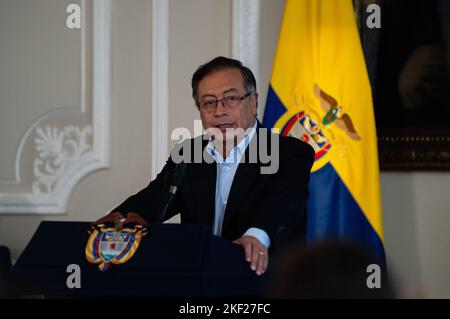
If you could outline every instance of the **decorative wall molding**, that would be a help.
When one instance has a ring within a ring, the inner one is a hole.
[[[169,134],[168,130],[169,112],[169,78],[168,80],[169,64],[169,1],[165,0],[153,0],[152,6],[152,51],[152,86],[151,139],[151,178],[154,179],[158,173],[163,167],[167,159],[168,153],[168,144]]]
[[[112,0],[94,0],[92,4],[93,15],[92,29],[92,124],[81,128],[74,125],[66,125],[62,128],[44,125],[44,121],[56,114],[67,110],[54,110],[40,117],[27,131],[20,144],[16,161],[16,184],[21,182],[19,164],[21,160],[22,150],[27,140],[34,137],[34,145],[37,155],[33,163],[33,179],[29,192],[6,192],[0,193],[0,213],[15,214],[20,213],[43,214],[60,214],[66,212],[69,199],[73,189],[81,179],[94,171],[110,166],[110,102],[111,28],[111,20]],[[77,109],[79,113],[86,113],[85,101],[86,83],[85,60],[86,47],[85,24],[83,23],[81,35],[82,49],[81,59],[82,67],[82,96],[80,108]],[[85,19],[86,0],[82,0],[83,14],[82,20]]]
[[[53,193],[55,182],[63,176],[65,169],[73,163],[79,162],[83,155],[92,151],[92,145],[89,141],[92,134],[92,126],[88,125],[82,129],[73,125],[69,125],[61,129],[54,127],[46,126],[45,129],[41,128],[36,128],[35,150],[38,155],[33,162],[33,172],[34,180],[32,184],[32,193],[37,194],[48,193]]]
[[[21,175],[20,164],[24,147],[34,130],[40,123],[42,123],[56,113],[70,109],[71,108],[61,108],[59,109],[55,109],[49,112],[42,115],[30,126],[22,137],[16,154],[15,163],[15,167],[14,180],[0,180],[0,185],[2,184],[17,185],[22,183],[22,179]],[[80,106],[72,109],[80,110],[84,114],[86,111],[86,89],[87,83],[86,79],[87,73],[86,69],[87,41],[87,32],[86,28],[82,27],[80,32],[81,38],[81,49],[80,53],[81,59],[81,75],[82,79],[81,84],[81,93]],[[86,18],[86,0],[80,0],[80,2],[82,13],[82,20],[84,21]]]
[[[261,5],[260,0],[233,0],[232,7],[233,20],[232,41],[232,50],[233,58],[240,60],[242,62],[252,70],[257,81],[258,89],[260,86],[260,28]]]

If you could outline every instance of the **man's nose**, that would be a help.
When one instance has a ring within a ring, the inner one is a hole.
[[[216,106],[215,116],[217,117],[222,116],[227,114],[227,109],[224,104],[224,101],[222,100],[217,102],[217,108]]]

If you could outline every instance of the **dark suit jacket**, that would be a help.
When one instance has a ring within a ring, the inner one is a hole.
[[[225,212],[222,228],[222,237],[231,241],[239,238],[251,227],[256,227],[266,231],[270,238],[273,246],[285,238],[293,237],[297,239],[304,239],[306,231],[306,206],[310,173],[314,158],[314,151],[311,146],[295,138],[279,136],[279,168],[276,173],[269,175],[261,174],[260,169],[264,165],[258,155],[258,163],[240,163],[236,172],[231,188]],[[182,223],[204,224],[212,227],[215,211],[216,163],[203,161],[199,163],[190,163],[186,165],[186,173],[173,202],[166,214],[164,220],[168,219],[176,214],[180,213]],[[159,218],[168,194],[168,189],[165,180],[175,166],[170,157],[163,169],[153,181],[144,189],[130,197],[113,211],[128,212],[137,212],[149,222],[155,222]],[[185,146],[190,143],[193,155],[195,141],[202,143],[199,149],[203,150],[208,141],[200,137],[182,142]],[[259,134],[260,124],[258,130],[251,142],[260,147]],[[254,145],[249,145],[243,158],[248,158],[249,149]],[[266,135],[267,141],[275,136],[271,133]]]

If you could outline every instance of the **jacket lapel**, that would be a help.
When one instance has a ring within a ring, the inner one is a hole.
[[[195,195],[196,214],[198,215],[198,220],[202,223],[212,226],[215,212],[215,193],[217,173],[216,164],[212,158],[211,159],[210,163],[204,162],[192,165],[192,182],[193,192]],[[209,154],[204,155],[209,157]]]
[[[247,194],[250,189],[253,182],[259,171],[259,165],[253,163],[249,163],[243,164],[241,163],[238,168],[235,175],[230,192],[228,199],[223,222],[222,229],[222,234],[227,228],[232,218],[236,213],[239,209],[244,201]]]
[[[256,176],[259,174],[260,170],[259,155],[257,163],[249,163],[249,150],[252,149],[252,145],[248,146],[235,174],[229,195],[222,226],[222,234],[223,234],[233,217],[240,208],[246,197]],[[258,130],[261,126],[258,121],[257,131],[250,144],[256,144],[258,150]],[[246,163],[242,163],[245,159]]]

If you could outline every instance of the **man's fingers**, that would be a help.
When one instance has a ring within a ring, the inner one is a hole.
[[[87,232],[90,234],[98,227],[102,227],[106,224],[115,224],[119,227],[123,226],[127,224],[131,224],[140,225],[142,228],[142,232],[144,236],[148,233],[148,222],[142,217],[138,214],[134,212],[129,212],[126,217],[120,212],[116,211],[109,214],[99,219],[95,222],[91,224]]]
[[[125,224],[129,224],[131,223],[140,225],[144,226],[148,226],[148,222],[141,216],[136,213],[132,212],[129,212],[125,221]]]
[[[145,236],[148,234],[148,228],[146,227],[145,226],[142,230],[142,235]]]
[[[258,261],[260,256],[259,253],[260,250],[258,246],[259,245],[253,244],[252,251],[252,257],[251,266],[250,266],[252,270],[256,271],[257,269]]]
[[[247,262],[250,262],[250,268],[255,271],[257,275],[262,275],[267,269],[269,256],[268,255],[268,249],[263,245],[255,238],[248,237],[244,237],[233,241],[234,244],[238,244],[242,246],[244,250],[245,254],[245,258]]]
[[[87,229],[88,234],[91,234],[99,225],[99,224],[90,224],[88,230]],[[100,226],[101,225],[103,224],[100,224]]]
[[[259,256],[256,272],[257,275],[261,275],[264,271],[263,272],[263,268],[265,257],[264,255],[259,255]]]
[[[269,255],[267,250],[267,253],[265,257],[263,268],[263,272],[267,272],[266,271],[268,267],[269,259]]]
[[[264,254],[260,254],[259,257],[257,271],[257,275],[261,275],[266,271],[268,262],[268,256],[267,251],[260,251]]]
[[[121,212],[113,212],[99,219],[95,222],[92,224],[97,225],[108,223],[113,223],[115,222],[117,218],[123,218],[123,216]]]
[[[244,243],[245,257],[247,262],[251,262],[252,258],[252,245],[250,243],[246,243],[245,245]]]

